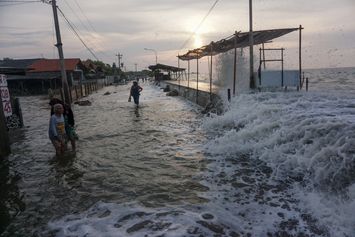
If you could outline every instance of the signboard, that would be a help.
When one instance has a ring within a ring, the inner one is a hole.
[[[3,106],[3,110],[5,117],[11,116],[12,115],[12,111],[11,104],[10,95],[9,91],[7,87],[7,81],[5,76],[6,75],[0,74],[0,93]]]
[[[5,117],[11,116],[12,115],[12,111],[11,102],[9,101],[4,101],[2,102],[3,104],[3,108]]]
[[[0,75],[0,87],[7,87],[7,81],[5,75],[1,74]]]
[[[265,87],[281,87],[282,85],[282,71],[261,71],[261,85],[258,86]],[[283,79],[283,86],[299,86],[299,71],[297,70],[284,70]]]
[[[0,87],[0,89],[2,101],[10,101],[10,96],[9,91],[7,87]]]

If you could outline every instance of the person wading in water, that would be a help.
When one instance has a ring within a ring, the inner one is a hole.
[[[134,101],[134,102],[137,106],[139,105],[139,101],[140,93],[143,89],[143,88],[139,86],[137,81],[134,81],[132,87],[131,85],[130,93],[128,101],[129,102],[131,101],[131,97],[133,97]]]
[[[65,150],[65,141],[66,137],[65,126],[65,121],[63,115],[64,107],[60,104],[55,104],[53,107],[54,113],[50,118],[48,134],[51,141],[56,151],[56,155],[59,156],[63,155]]]

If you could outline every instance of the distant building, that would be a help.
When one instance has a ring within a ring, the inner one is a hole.
[[[93,79],[102,78],[106,75],[104,75],[103,68],[94,63],[92,60],[88,59],[84,61],[81,61],[85,68],[84,74],[85,74],[86,79]]]

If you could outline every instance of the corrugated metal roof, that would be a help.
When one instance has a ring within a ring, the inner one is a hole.
[[[39,60],[43,59],[41,58],[35,58],[33,59],[10,59],[0,60],[0,67],[7,68],[14,68],[23,69],[30,68],[28,67],[36,61]]]
[[[148,67],[149,69],[153,71],[156,70],[162,70],[176,72],[180,71],[184,71],[186,69],[184,68],[180,68],[172,66],[161,64],[155,64],[157,65],[152,65]]]
[[[60,71],[60,63],[59,59],[43,59],[36,61],[31,65],[29,67],[32,69],[28,71],[30,72],[53,72]],[[65,70],[68,71],[74,71],[79,63],[80,64],[81,64],[81,60],[78,58],[74,58],[70,59],[65,59]]]
[[[205,56],[216,55],[220,53],[223,53],[235,48],[241,48],[249,46],[249,32],[240,32],[235,35],[233,35],[227,38],[220,40],[216,42],[212,42],[209,44],[196,49],[191,50],[187,52],[187,53],[183,55],[179,55],[178,58],[182,60],[186,60],[199,59]],[[273,29],[269,30],[253,31],[254,45],[265,43],[273,39],[277,38],[294,31],[299,30],[299,28],[285,28],[283,29]]]

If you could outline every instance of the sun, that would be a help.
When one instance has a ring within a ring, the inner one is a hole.
[[[199,36],[201,35],[196,34],[194,36],[194,42],[193,44],[194,48],[198,48],[204,45],[203,44],[201,37]]]

